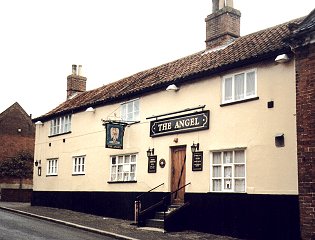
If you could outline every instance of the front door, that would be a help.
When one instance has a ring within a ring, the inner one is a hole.
[[[172,163],[171,170],[171,191],[173,192],[185,185],[186,165],[186,149],[185,145],[180,147],[175,147],[171,149],[171,159]],[[185,188],[180,189],[177,193],[172,194],[172,203],[184,203],[184,200]]]

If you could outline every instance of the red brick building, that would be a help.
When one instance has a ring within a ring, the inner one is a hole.
[[[35,131],[35,127],[32,122],[31,118],[17,102],[16,102],[0,114],[0,161],[1,161],[15,157],[19,152],[23,151],[34,152]],[[7,188],[16,189],[20,187],[20,179],[8,178],[0,177],[0,189]],[[32,189],[32,179],[24,179],[22,182],[22,189]]]
[[[289,40],[291,48],[295,54],[296,68],[296,86],[297,130],[297,149],[298,159],[299,191],[300,213],[300,221],[301,235],[302,239],[315,239],[315,10],[313,10],[300,24],[291,26],[292,35]]]

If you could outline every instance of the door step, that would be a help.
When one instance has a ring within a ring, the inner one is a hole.
[[[155,213],[154,218],[150,219],[147,219],[145,222],[145,226],[148,227],[163,229],[164,229],[164,212],[163,212],[160,211]],[[172,212],[177,209],[181,207],[183,205],[181,204],[171,204],[170,206],[169,204],[167,211],[165,213],[165,217]]]

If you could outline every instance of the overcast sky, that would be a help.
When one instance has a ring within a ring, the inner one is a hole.
[[[212,0],[26,0],[1,0],[0,5],[0,20],[1,24],[0,53],[1,86],[0,91],[0,113],[15,102],[19,102],[26,112],[34,117],[44,114],[66,100],[66,77],[71,73],[71,64],[83,65],[82,72],[87,78],[87,91],[136,73],[197,52],[205,48],[205,24],[204,19],[211,13],[212,5]],[[241,36],[306,15],[314,9],[315,5],[313,0],[234,0],[234,7],[241,11]]]

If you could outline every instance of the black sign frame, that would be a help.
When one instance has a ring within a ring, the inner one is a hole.
[[[207,111],[203,111],[176,116],[152,121],[150,123],[150,137],[156,137],[166,135],[182,133],[190,132],[195,131],[205,130],[209,129],[210,115],[210,110],[205,110]]]
[[[123,149],[123,140],[125,128],[126,124],[111,122],[107,122],[109,123],[105,123],[106,134],[105,139],[105,148],[119,149]]]
[[[203,171],[203,151],[198,151],[193,153],[192,154],[192,171]]]
[[[157,156],[155,155],[151,156],[149,156],[148,159],[148,173],[156,173],[157,171]]]

